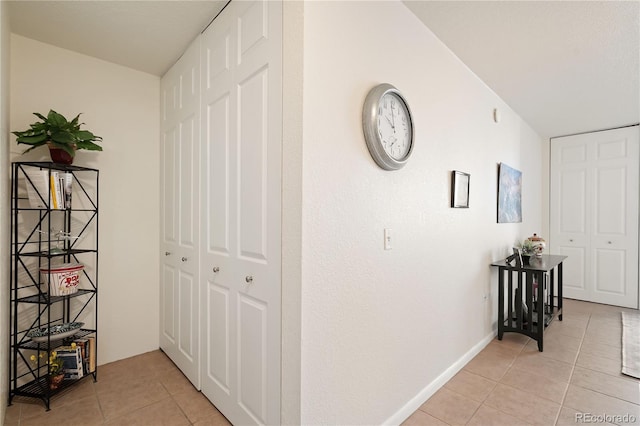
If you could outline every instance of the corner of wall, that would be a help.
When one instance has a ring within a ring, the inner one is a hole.
[[[9,15],[7,2],[0,2],[0,141],[0,168],[3,172],[0,176],[0,262],[5,262],[8,257],[8,251],[10,234],[9,225],[9,187],[9,172],[10,167],[9,156],[9,77],[10,37]],[[2,272],[0,280],[3,284],[0,289],[0,341],[7,342],[9,338],[6,332],[9,328],[8,293],[9,268],[0,268]],[[8,363],[7,356],[8,352],[4,350],[0,354],[0,401],[7,401],[8,390],[5,386],[8,382]],[[3,402],[0,406],[0,420],[4,421],[6,406]]]
[[[304,2],[283,2],[283,124],[283,145],[282,162],[288,166],[282,169],[282,300],[282,342],[281,423],[287,425],[301,424],[301,349],[302,297],[301,293],[302,269],[302,143],[303,69]]]
[[[159,224],[159,159],[158,142],[160,138],[159,105],[159,77],[21,36],[11,34],[10,128],[22,128],[32,121],[32,112],[52,109],[69,116],[81,113],[87,127],[103,137],[103,152],[80,151],[75,158],[76,164],[100,169],[100,264],[108,267],[100,267],[100,298],[99,323],[101,343],[98,350],[99,365],[155,350],[159,347],[159,305],[146,302],[159,299],[159,238],[158,234]],[[31,158],[46,161],[47,154],[45,149],[33,151]],[[16,144],[11,142],[10,158],[23,159]],[[142,334],[131,328],[132,323],[145,330]]]
[[[541,137],[541,148],[542,152],[541,155],[542,159],[541,164],[541,176],[542,180],[541,184],[542,192],[541,202],[542,218],[541,217],[542,225],[542,230],[541,228],[542,235],[550,236],[550,205],[549,201],[550,195],[550,138],[546,137]]]

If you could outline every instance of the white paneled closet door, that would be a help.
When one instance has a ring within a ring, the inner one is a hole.
[[[201,53],[202,75],[202,261],[201,265],[202,301],[202,391],[233,424],[280,424],[281,217],[282,61],[282,4],[275,1],[253,2],[233,1],[203,34]]]
[[[557,138],[551,140],[550,239],[551,252],[569,256],[564,263],[564,297],[638,309],[638,227],[640,142],[638,126],[624,128]]]
[[[160,333],[160,347],[174,362],[195,386],[200,390],[199,303],[199,169],[200,129],[199,110],[200,104],[199,41],[197,39],[161,81],[161,116],[162,144],[161,149],[162,179],[161,246]]]

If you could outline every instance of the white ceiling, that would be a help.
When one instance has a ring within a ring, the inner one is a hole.
[[[543,137],[549,137],[627,125],[640,122],[640,1],[428,1],[404,0],[406,5],[474,72]],[[9,0],[11,31],[24,36],[160,76],[174,63],[189,44],[224,6],[228,0],[131,0],[109,1]]]
[[[477,75],[543,137],[551,137],[634,124],[640,122],[640,1],[405,1],[406,5]]]
[[[9,0],[9,11],[11,30],[16,34],[159,76],[163,75],[177,60],[195,38],[225,6],[228,0],[164,0],[160,1],[152,0],[135,1],[129,0],[104,1],[69,0],[65,1],[51,0],[40,1],[24,0]]]

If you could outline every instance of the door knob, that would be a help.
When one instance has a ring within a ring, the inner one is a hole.
[[[573,239],[569,239],[570,242],[573,242]]]
[[[612,241],[608,241],[608,244],[612,244]]]
[[[181,260],[183,262],[187,261],[189,259],[186,257],[182,257]]]
[[[252,283],[253,279],[253,277],[251,276],[246,276],[245,281],[248,283]]]
[[[214,273],[218,273],[220,269],[219,267],[215,266],[214,268],[213,266],[213,271]]]
[[[166,257],[167,256],[171,255],[171,252],[168,252],[168,251],[164,253]]]

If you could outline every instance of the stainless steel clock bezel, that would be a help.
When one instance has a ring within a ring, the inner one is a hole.
[[[371,89],[366,98],[363,105],[362,122],[365,140],[369,151],[372,157],[378,166],[385,170],[397,170],[403,167],[411,155],[414,147],[414,128],[411,110],[404,96],[393,86],[387,83],[383,83]],[[410,129],[410,146],[405,156],[400,160],[393,158],[385,151],[380,138],[378,124],[378,111],[382,98],[389,93],[396,95],[403,103],[408,113],[408,117]]]

